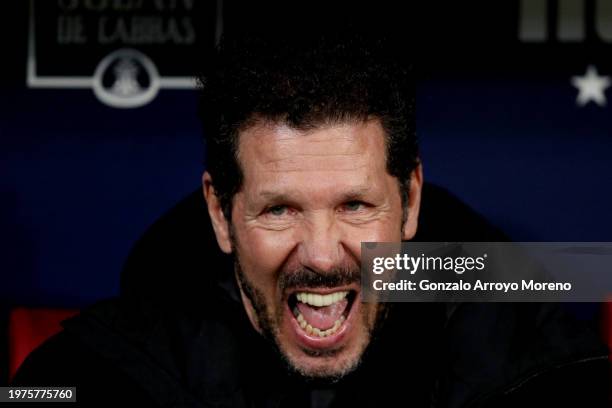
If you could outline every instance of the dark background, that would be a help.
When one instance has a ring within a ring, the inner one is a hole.
[[[145,48],[167,72],[194,73],[206,60],[219,29],[230,32],[254,26],[301,25],[306,35],[317,30],[320,18],[327,24],[343,23],[351,19],[369,29],[392,28],[401,52],[414,61],[419,73],[417,125],[426,179],[448,189],[517,241],[612,241],[612,121],[611,108],[590,103],[580,108],[576,103],[577,90],[570,82],[573,76],[584,74],[588,65],[595,65],[600,75],[612,76],[612,38],[605,38],[612,29],[612,13],[595,1],[426,1],[407,9],[378,2],[359,4],[292,3],[275,7],[259,2],[224,1],[222,21],[218,17],[217,4],[197,7],[195,19],[201,23],[197,47],[179,57],[171,46]],[[29,2],[16,0],[3,2],[0,17],[0,211],[0,377],[5,378],[6,313],[13,306],[81,307],[118,293],[119,273],[132,245],[158,217],[198,186],[205,165],[200,125],[196,115],[197,92],[162,89],[152,102],[141,108],[119,109],[101,104],[90,89],[33,89],[26,86]],[[56,52],[41,50],[53,68],[68,75],[77,67],[89,76],[87,59],[98,60],[96,47],[77,46]],[[520,24],[530,15],[535,27],[543,27],[541,39],[525,39]],[[573,308],[583,319],[597,319],[597,305],[584,305]],[[54,26],[53,6],[37,16],[39,24]],[[534,16],[521,7],[525,3],[546,5],[545,14]],[[566,13],[559,4],[583,4],[584,15]],[[583,35],[568,35],[568,26],[583,28]],[[40,44],[53,43],[45,36]],[[605,94],[612,99],[612,87]],[[113,48],[106,47],[100,58]]]

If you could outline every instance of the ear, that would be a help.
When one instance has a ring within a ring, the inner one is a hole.
[[[409,240],[413,238],[416,233],[418,223],[418,219],[420,207],[422,186],[423,182],[423,174],[422,165],[420,162],[417,167],[413,170],[411,175],[408,196],[408,201],[407,218],[403,226],[403,231],[402,240]]]
[[[202,177],[203,192],[207,205],[208,211],[213,227],[218,245],[222,251],[228,254],[232,252],[232,245],[229,230],[229,223],[225,217],[221,204],[215,192],[211,176],[206,170]]]

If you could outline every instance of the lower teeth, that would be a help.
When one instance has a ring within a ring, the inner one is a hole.
[[[334,326],[326,330],[322,330],[313,326],[307,322],[303,316],[296,307],[296,309],[294,309],[294,313],[299,324],[301,328],[309,334],[313,334],[321,338],[329,336],[335,333],[346,319],[342,316],[334,322]]]

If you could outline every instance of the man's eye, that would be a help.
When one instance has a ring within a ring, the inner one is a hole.
[[[344,209],[347,211],[359,211],[365,205],[363,202],[359,201],[351,201],[344,204]]]
[[[287,206],[283,205],[277,205],[272,207],[268,208],[266,212],[274,216],[280,216],[284,215],[287,211]]]

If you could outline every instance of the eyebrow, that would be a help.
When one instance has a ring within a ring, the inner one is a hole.
[[[264,190],[259,193],[260,197],[266,200],[273,201],[287,202],[291,202],[295,201],[295,197],[305,194],[303,191],[291,192],[282,192],[271,190]],[[342,193],[340,197],[340,201],[345,202],[360,199],[366,196],[373,189],[369,186],[362,187],[356,187]]]

